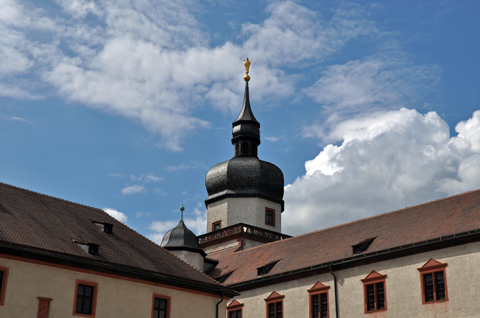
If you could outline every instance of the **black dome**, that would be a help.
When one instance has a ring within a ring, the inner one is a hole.
[[[161,246],[168,250],[185,250],[199,253],[205,256],[205,252],[200,248],[196,235],[185,226],[183,220],[180,220],[176,226],[176,227],[167,232],[162,239]]]
[[[239,156],[216,165],[209,170],[206,176],[206,187],[209,196],[205,202],[207,204],[229,197],[259,197],[281,204],[283,209],[284,178],[281,170],[275,165],[257,158],[248,156]]]

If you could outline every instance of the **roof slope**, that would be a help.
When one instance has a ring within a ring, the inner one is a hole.
[[[193,281],[204,284],[221,287],[217,282],[177,258],[170,253],[110,216],[102,210],[70,202],[5,184],[0,182],[0,245],[16,244],[36,248],[46,253],[60,254],[112,265],[132,267],[166,277],[173,277],[182,281]],[[93,257],[76,244],[73,240],[97,244],[99,245],[99,255]],[[100,221],[113,224],[113,234],[106,234],[90,220]]]
[[[279,261],[264,277],[352,257],[353,253],[353,246],[363,242],[368,239],[375,238],[369,247],[364,253],[369,253],[459,233],[480,229],[480,189],[462,194],[368,218],[326,229],[302,235],[237,252],[233,248],[209,254],[208,257],[219,261],[218,266],[209,274],[213,277],[219,277],[231,272],[230,276],[225,280],[224,285],[232,285],[252,280],[257,278],[257,269],[275,261]]]

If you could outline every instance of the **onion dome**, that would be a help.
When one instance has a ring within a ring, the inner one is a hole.
[[[234,157],[211,168],[206,175],[206,187],[209,196],[205,202],[207,205],[214,202],[230,197],[260,197],[281,204],[283,212],[284,203],[283,199],[284,187],[284,179],[282,171],[274,164],[258,159],[258,154],[257,150],[260,143],[260,124],[254,116],[250,105],[248,81],[250,78],[247,71],[244,99],[242,109],[238,117],[232,124],[233,128],[232,135],[233,135],[232,142],[234,146]]]
[[[181,212],[182,210],[182,218],[175,227],[167,232],[162,239],[161,246],[168,250],[183,250],[200,253],[204,256],[207,254],[200,248],[196,235],[190,230],[186,226],[183,221],[183,212],[184,208],[182,203]]]

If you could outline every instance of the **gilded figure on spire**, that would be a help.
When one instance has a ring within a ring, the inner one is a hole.
[[[251,64],[251,63],[248,58],[248,56],[245,61],[244,59],[244,64],[246,71],[246,76],[244,77],[245,81],[249,81],[250,80],[250,76],[248,75],[249,73],[249,68]]]

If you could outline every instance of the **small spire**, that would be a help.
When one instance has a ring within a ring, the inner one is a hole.
[[[183,202],[181,208],[180,206],[181,214],[181,220],[183,220],[183,213],[185,209],[184,205],[183,207]]]
[[[244,59],[244,64],[246,71],[246,77],[245,75],[244,79],[247,83],[250,79],[250,76],[248,75],[249,73],[249,68],[251,64],[251,63],[248,58],[248,56],[245,61]]]

